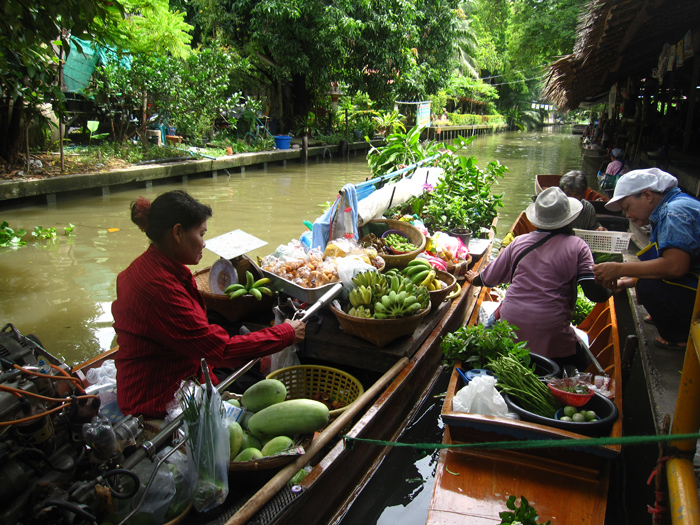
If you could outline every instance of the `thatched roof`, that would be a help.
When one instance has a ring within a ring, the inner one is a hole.
[[[579,21],[577,40],[572,54],[561,58],[550,66],[544,92],[547,99],[561,109],[570,110],[578,107],[581,102],[608,92],[616,82],[624,82],[629,77],[651,77],[653,69],[657,67],[663,44],[676,44],[690,29],[694,32],[700,28],[700,0],[591,0]],[[685,67],[688,74],[692,68]]]

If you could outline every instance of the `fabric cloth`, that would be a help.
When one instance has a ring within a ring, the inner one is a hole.
[[[569,226],[572,228],[587,230],[595,230],[601,226],[595,208],[591,202],[587,200],[582,200],[582,211],[573,221]]]
[[[680,249],[691,255],[690,272],[700,273],[700,201],[684,193],[678,188],[674,188],[667,192],[663,199],[654,210],[649,218],[651,225],[650,244],[657,243],[660,255],[665,249],[672,248]]]
[[[521,252],[551,233],[536,231],[515,238],[481,274],[485,286],[491,287],[511,281],[500,309],[500,318],[517,327],[516,333],[518,341],[527,341],[531,351],[549,358],[560,358],[575,355],[577,339],[571,323],[576,297],[578,279],[593,278],[592,271],[593,259],[589,246],[581,239],[572,235],[558,235],[529,253],[520,261],[511,280],[512,267]]]
[[[294,342],[295,334],[293,327],[286,323],[241,336],[230,336],[221,326],[209,324],[203,299],[188,268],[152,245],[117,277],[117,299],[113,302],[112,310],[119,349],[115,361],[117,368],[117,401],[123,413],[162,419],[182,379],[196,377],[201,382],[200,359],[205,358],[211,370],[215,367],[236,367],[253,358],[277,352]],[[212,372],[212,380],[216,385],[218,381]]]
[[[608,210],[615,211],[621,211],[621,206],[619,201],[626,197],[640,194],[643,190],[648,189],[655,192],[665,193],[669,190],[678,186],[678,181],[675,177],[657,168],[643,169],[630,171],[621,176],[615,187],[614,196],[604,205]],[[611,173],[610,168],[606,172]]]

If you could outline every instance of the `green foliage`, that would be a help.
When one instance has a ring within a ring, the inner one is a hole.
[[[39,240],[52,239],[56,237],[56,227],[43,228],[42,226],[36,226],[32,232],[32,236]]]
[[[572,323],[576,326],[578,325],[588,316],[595,306],[595,303],[589,300],[585,295],[580,285],[577,288],[577,297],[574,309]]]
[[[3,221],[0,224],[0,247],[14,247],[26,245],[26,241],[21,240],[27,233],[24,229],[15,230],[10,228],[7,221]]]
[[[506,503],[507,508],[511,511],[504,511],[499,513],[499,516],[502,520],[499,525],[514,525],[518,524],[523,525],[539,525],[538,518],[539,517],[535,508],[529,504],[528,500],[522,495],[520,499],[520,506],[516,505],[516,497],[511,494]],[[541,525],[550,525],[550,520]]]
[[[447,231],[454,228],[465,228],[476,233],[482,227],[489,228],[498,212],[498,208],[503,206],[502,200],[503,195],[492,194],[492,186],[496,183],[498,178],[502,178],[508,169],[496,161],[489,162],[484,170],[478,168],[476,157],[463,155],[459,152],[473,141],[475,137],[465,139],[458,137],[445,146],[450,154],[440,156],[439,164],[445,171],[444,175],[432,192],[423,216],[426,227],[433,231]]]
[[[66,227],[64,227],[64,235],[67,236],[75,236],[75,234],[73,232],[76,226],[71,223],[68,223],[70,224]]]
[[[397,111],[399,110],[394,110],[391,112],[383,112],[381,111],[376,115],[373,118],[377,128],[377,132],[384,135],[398,131],[405,131],[405,127],[401,119],[405,117]]]
[[[491,328],[485,328],[482,324],[461,327],[445,336],[440,344],[443,354],[443,363],[452,367],[457,360],[463,361],[463,368],[481,369],[485,367],[489,362],[506,355],[510,356],[525,366],[530,367],[530,353],[526,346],[526,342],[515,343],[517,327],[511,325],[505,321],[499,321]]]
[[[378,148],[371,146],[367,156],[368,162],[372,175],[376,176],[389,173],[398,169],[400,165],[410,165],[438,153],[439,145],[433,142],[425,144],[420,141],[421,128],[414,127],[405,133],[397,132],[389,135],[386,139],[385,145]]]

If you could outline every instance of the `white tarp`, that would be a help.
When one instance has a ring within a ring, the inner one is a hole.
[[[394,184],[388,184],[358,202],[358,226],[362,226],[371,220],[381,218],[388,208],[408,201],[411,197],[421,195],[424,190],[424,184],[435,186],[442,177],[444,172],[442,168],[431,167],[431,168],[422,167],[416,169],[412,176],[405,178]]]

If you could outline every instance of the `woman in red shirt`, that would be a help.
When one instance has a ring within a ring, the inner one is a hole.
[[[131,219],[151,240],[150,247],[117,277],[117,298],[111,306],[119,349],[115,362],[117,369],[117,395],[119,407],[124,414],[143,415],[150,418],[163,418],[182,380],[192,376],[202,380],[200,366],[201,358],[205,358],[210,367],[238,367],[250,359],[275,353],[304,338],[305,324],[300,321],[290,321],[246,335],[230,336],[221,326],[209,324],[203,299],[187,266],[198,264],[202,257],[208,218],[212,216],[212,208],[199,202],[183,191],[171,191],[157,197],[152,203],[142,196],[131,206]]]

